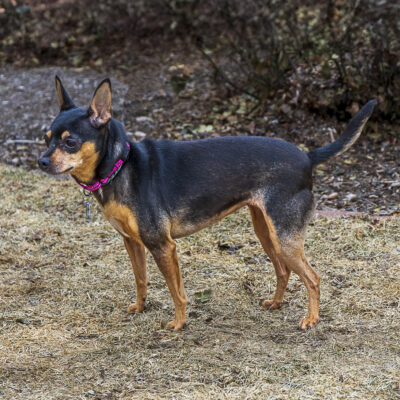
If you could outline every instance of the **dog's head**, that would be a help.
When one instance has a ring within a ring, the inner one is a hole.
[[[92,179],[105,143],[107,132],[106,126],[111,117],[111,103],[112,97],[110,80],[106,79],[101,82],[95,91],[89,109],[78,108],[72,101],[60,80],[56,75],[56,86],[60,107],[60,112],[51,125],[50,129],[44,136],[48,151],[38,159],[39,167],[46,172],[54,174],[70,173],[82,182],[88,182]]]

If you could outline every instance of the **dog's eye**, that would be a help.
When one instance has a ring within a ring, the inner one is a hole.
[[[46,135],[44,135],[44,140],[47,147],[49,147],[50,140],[48,136]]]
[[[67,148],[72,149],[76,147],[77,143],[76,139],[68,138],[65,140],[65,144]]]

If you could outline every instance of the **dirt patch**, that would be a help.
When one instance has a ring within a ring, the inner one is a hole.
[[[297,322],[305,313],[307,304],[306,289],[296,276],[291,277],[282,310],[267,313],[258,306],[258,299],[272,296],[275,284],[273,268],[253,233],[248,213],[244,210],[231,216],[213,227],[178,241],[178,255],[190,303],[188,310],[188,327],[181,333],[165,331],[162,326],[173,314],[172,302],[164,281],[151,257],[147,258],[150,282],[149,293],[149,310],[140,316],[126,315],[126,307],[135,297],[134,277],[121,239],[93,204],[92,220],[86,221],[82,193],[72,181],[59,181],[20,168],[0,166],[0,300],[0,396],[4,399],[172,399],[184,399],[346,398],[366,399],[399,397],[400,344],[399,340],[400,254],[399,220],[393,217],[380,220],[365,218],[330,219],[316,218],[309,230],[305,253],[321,275],[321,323],[314,329],[306,333],[296,330]],[[198,293],[211,293],[210,298],[201,303]]]

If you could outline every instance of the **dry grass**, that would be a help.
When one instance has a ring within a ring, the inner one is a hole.
[[[275,283],[273,269],[254,236],[247,212],[243,210],[212,228],[178,241],[178,253],[190,302],[188,328],[181,333],[165,331],[161,325],[173,316],[172,301],[163,280],[152,259],[148,257],[150,310],[139,316],[126,315],[125,309],[135,296],[134,279],[122,241],[93,205],[93,219],[86,223],[81,195],[73,182],[58,181],[14,168],[0,166],[0,398],[5,399],[192,399],[400,398],[400,352],[400,261],[399,221],[394,218],[377,221],[357,219],[319,219],[310,227],[307,243],[307,254],[322,276],[321,322],[314,330],[304,333],[296,330],[297,322],[306,312],[306,290],[297,277],[291,277],[285,303],[280,311],[270,312],[260,309],[258,299],[272,296]],[[196,302],[195,292],[212,289],[211,301],[203,303]]]

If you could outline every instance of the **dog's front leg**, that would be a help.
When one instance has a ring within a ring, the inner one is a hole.
[[[183,282],[178,263],[175,242],[170,238],[155,248],[150,249],[155,260],[166,281],[174,302],[175,308],[175,319],[166,325],[166,329],[170,329],[181,330],[184,326],[186,318],[185,314],[188,301],[184,288]]]
[[[130,305],[127,309],[128,314],[133,312],[140,313],[144,310],[145,306],[145,302],[147,297],[147,287],[148,283],[147,279],[146,266],[145,249],[143,245],[134,240],[130,238],[125,237],[124,240],[125,246],[131,259],[133,271],[135,276],[137,291],[137,302]]]

